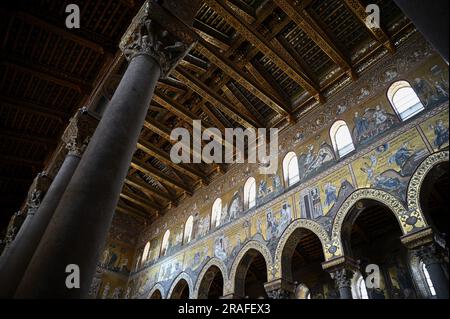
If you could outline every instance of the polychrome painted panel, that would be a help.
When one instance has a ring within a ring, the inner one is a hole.
[[[433,146],[434,151],[438,151],[448,146],[449,144],[449,114],[448,110],[438,114],[421,124],[420,126],[430,144]]]
[[[407,132],[403,133],[393,140],[377,147],[375,150],[358,159],[352,164],[353,170],[356,176],[357,182],[359,188],[377,188],[387,191],[401,199],[405,199],[407,186],[409,178],[425,156],[429,153],[424,142],[415,127]]]

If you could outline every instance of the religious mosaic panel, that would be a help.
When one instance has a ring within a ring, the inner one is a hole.
[[[417,93],[425,108],[431,108],[439,105],[447,101],[449,97],[448,67],[442,64],[442,62],[433,60],[425,64],[417,70],[416,74],[420,74],[411,79],[411,85],[415,91]]]
[[[194,247],[185,252],[184,267],[184,271],[190,273],[194,273],[200,271],[201,267],[207,262],[207,260],[213,256],[213,248],[214,240],[208,240],[199,245]]]
[[[329,134],[327,130],[324,130],[313,139],[306,143],[296,152],[297,154],[299,165],[299,177],[300,181],[304,181],[327,168],[331,166],[336,162],[336,158],[334,150],[329,141]]]
[[[449,114],[448,110],[438,114],[421,124],[420,126],[426,137],[428,141],[431,145],[435,151],[439,151],[448,146],[449,144]]]
[[[324,178],[301,190],[295,194],[295,202],[300,218],[316,220],[320,223],[328,230],[330,230],[333,217],[341,205],[345,200],[355,189],[349,166],[345,166],[332,172]]]
[[[408,184],[409,178],[420,163],[429,153],[425,144],[415,127],[397,137],[393,140],[379,146],[373,151],[358,159],[352,164],[353,170],[356,176],[357,182],[359,188],[375,188],[384,190],[404,200],[406,199],[406,189]]]

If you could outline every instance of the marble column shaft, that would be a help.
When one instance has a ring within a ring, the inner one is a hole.
[[[10,248],[2,258],[0,265],[0,282],[2,282],[0,289],[0,298],[11,298],[20,282],[29,263],[51,219],[65,190],[77,167],[83,152],[86,147],[89,136],[93,130],[93,124],[89,122],[87,111],[83,108],[75,116],[64,133],[62,139],[68,152],[54,179],[35,213],[28,214],[20,230]]]
[[[81,160],[28,267],[15,296],[19,298],[40,298],[45,297],[74,298],[87,297],[98,259],[106,238],[119,197],[147,112],[161,69],[158,63],[149,55],[137,55],[132,59]],[[68,289],[65,284],[67,275],[66,266],[70,264],[76,264],[80,270],[80,289]]]

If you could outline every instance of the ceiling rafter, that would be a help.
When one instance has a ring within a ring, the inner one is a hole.
[[[196,78],[188,72],[178,67],[173,71],[173,75],[182,81],[194,91],[201,96],[210,103],[232,119],[244,127],[249,128],[254,128],[263,127],[263,124],[258,121],[253,117],[248,116],[240,112],[227,100],[217,93],[213,91],[204,83],[197,78]]]
[[[241,85],[276,112],[283,116],[291,116],[289,108],[285,105],[269,92],[268,92],[258,83],[252,79],[244,72],[239,69],[231,60],[224,56],[213,47],[204,41],[200,40],[198,47],[197,45],[198,50],[220,69],[224,71],[226,75],[233,79]]]
[[[143,197],[139,195],[135,194],[128,190],[123,189],[120,195],[120,197],[125,199],[145,209],[150,212],[156,211],[160,211],[164,208],[152,201],[150,201]]]
[[[136,217],[145,219],[146,220],[150,220],[150,216],[147,214],[143,213],[139,210],[131,207],[123,203],[119,202],[119,203],[116,208],[116,210],[122,213]]]
[[[168,193],[155,189],[145,182],[140,180],[139,178],[131,176],[129,176],[125,179],[125,183],[137,189],[146,194],[150,194],[152,196],[157,197],[162,200],[172,204],[176,204],[176,197]]]
[[[0,128],[0,137],[22,141],[43,144],[51,148],[52,147],[56,146],[57,143],[54,138],[47,137],[36,135],[38,134],[31,134],[24,132],[19,132],[17,131],[4,128]]]
[[[195,180],[201,180],[204,185],[209,184],[209,180],[205,174],[197,169],[191,167],[186,165],[179,164],[175,164],[170,157],[171,156],[164,151],[148,142],[140,140],[137,145],[138,149],[139,149],[150,155],[154,157],[166,165],[169,166],[182,173],[189,176]]]
[[[346,5],[354,15],[366,28],[374,38],[374,39],[380,43],[392,54],[396,52],[395,46],[392,41],[387,34],[381,27],[377,28],[370,28],[366,23],[366,19],[368,15],[366,12],[366,8],[360,0],[344,0]]]
[[[174,187],[184,192],[188,195],[193,195],[193,190],[184,183],[177,180],[163,173],[159,170],[149,164],[143,162],[135,158],[131,162],[131,167],[159,181],[164,184],[169,186]]]
[[[53,75],[49,73],[43,72],[43,70],[39,70],[36,68],[23,67],[13,63],[5,61],[1,61],[0,64],[9,67],[13,68],[21,72],[30,74],[46,81],[54,83],[58,85],[72,89],[76,91],[81,94],[84,94],[88,92],[87,88],[80,85],[60,76]]]
[[[59,110],[38,104],[34,102],[27,101],[20,98],[16,98],[8,97],[0,94],[0,104],[13,107],[13,108],[27,112],[34,113],[43,116],[47,118],[53,119],[61,123],[62,123],[62,120],[66,120],[70,117],[69,113]]]
[[[35,26],[43,29],[48,32],[53,33],[63,38],[68,39],[74,42],[83,46],[91,49],[101,54],[105,54],[104,48],[100,45],[92,41],[80,36],[76,35],[76,33],[60,28],[45,21],[35,16],[25,12],[20,11],[15,13],[11,13],[12,15],[17,17]]]
[[[205,0],[205,2],[216,12],[221,16],[245,38],[252,43],[261,52],[269,58],[292,79],[306,90],[319,101],[323,101],[323,98],[320,93],[320,89],[315,85],[314,81],[307,76],[302,70],[294,69],[288,61],[281,57],[284,55],[276,51],[268,41],[258,32],[254,26],[247,23],[239,16],[235,16],[232,10],[227,6],[223,0]]]
[[[305,9],[295,4],[299,1],[294,2],[294,0],[273,0],[292,20],[295,24],[307,34],[309,38],[317,44],[321,49],[324,52],[344,71],[349,72],[353,79],[357,79],[350,63],[344,53],[336,46],[326,33]]]

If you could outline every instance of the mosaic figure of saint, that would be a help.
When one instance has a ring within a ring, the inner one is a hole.
[[[439,119],[434,127],[433,124],[430,128],[434,130],[435,137],[433,142],[434,146],[438,149],[441,149],[442,146],[449,142],[449,128],[445,126],[443,121]]]

